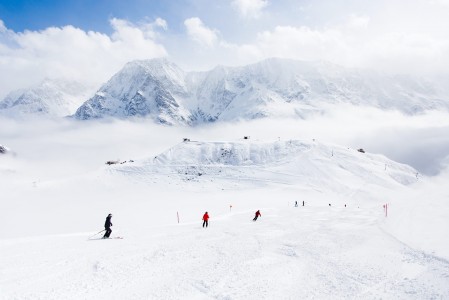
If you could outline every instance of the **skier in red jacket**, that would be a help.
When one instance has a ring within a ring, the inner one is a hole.
[[[257,210],[255,214],[255,216],[253,220],[254,221],[256,221],[257,220],[259,216],[261,216],[260,210]]]
[[[203,229],[205,226],[208,227],[208,221],[209,217],[208,212],[204,212],[206,213],[204,214],[202,219],[203,221]]]

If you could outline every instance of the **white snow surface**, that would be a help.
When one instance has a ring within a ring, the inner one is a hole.
[[[45,175],[41,164],[20,157],[27,149],[15,146],[18,156],[0,156],[0,229],[0,299],[349,299],[449,299],[449,260],[447,191],[437,187],[442,183],[416,177],[415,170],[376,154],[358,152],[354,149],[311,140],[271,141],[243,140],[218,142],[190,141],[171,146],[161,153],[150,150],[145,157],[117,165],[105,166],[98,139],[90,142],[87,151],[99,161],[87,171],[70,171],[82,160],[70,161],[80,155],[81,143],[71,139],[72,146],[65,148],[66,162],[46,160]],[[107,213],[112,213],[113,237],[125,237],[121,239],[101,240],[99,233]],[[201,228],[201,217],[206,210],[211,216],[209,228]],[[386,218],[382,206],[387,202],[392,209]],[[251,220],[258,208],[263,215],[255,222]],[[62,170],[54,168],[56,164],[67,166]],[[43,139],[41,147],[49,146]]]

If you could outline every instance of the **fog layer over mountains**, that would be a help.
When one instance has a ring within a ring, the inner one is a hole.
[[[190,137],[212,125],[211,132],[228,131],[233,133],[232,139],[246,135],[255,135],[263,138],[316,139],[354,147],[363,147],[373,153],[381,153],[393,160],[411,165],[423,174],[435,175],[447,164],[449,154],[448,89],[443,80],[426,80],[403,75],[392,76],[370,71],[349,69],[322,62],[305,62],[282,59],[270,59],[251,65],[240,67],[218,67],[206,72],[186,72],[164,58],[129,62],[94,94],[92,88],[65,80],[46,80],[39,86],[10,93],[0,104],[0,115],[3,119],[1,126],[5,135],[11,135],[19,122],[25,122],[19,135],[29,130],[36,132],[37,128],[53,131],[57,127],[80,127],[84,120],[99,119],[128,119],[142,123],[136,130],[160,130],[150,124],[183,125],[173,129],[180,140],[184,135]],[[75,123],[60,123],[60,117],[71,115]],[[43,122],[42,117],[56,118],[56,123]],[[185,125],[194,127],[190,133],[180,134],[188,129],[182,129]],[[210,140],[220,139],[220,134],[210,135]],[[1,144],[14,148],[3,138]],[[32,121],[37,115],[39,122]]]

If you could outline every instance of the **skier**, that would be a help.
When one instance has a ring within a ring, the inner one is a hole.
[[[111,233],[112,233],[112,231],[110,227],[114,225],[111,222],[112,214],[109,214],[106,219],[105,224],[104,226],[106,231],[103,237],[103,239],[109,238]]]
[[[203,219],[203,228],[206,227],[207,229],[208,225],[208,221],[209,217],[207,210],[203,216],[202,221]]]
[[[261,216],[260,210],[257,210],[255,214],[255,216],[253,220],[254,221],[256,221],[257,220],[259,216]]]
[[[298,204],[296,200],[295,203],[295,207],[298,207]]]

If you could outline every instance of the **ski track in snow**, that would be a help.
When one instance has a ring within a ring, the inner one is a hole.
[[[263,215],[257,222],[252,222],[253,211],[232,212],[211,218],[210,227],[206,229],[201,228],[201,222],[145,228],[126,233],[124,239],[99,240],[88,240],[88,234],[50,236],[39,238],[6,239],[0,241],[0,299],[301,299],[306,298],[325,299],[372,298],[393,299],[449,299],[449,262],[413,249],[397,240],[381,229],[382,216],[373,210],[363,210],[355,208],[307,207],[261,209]]]

